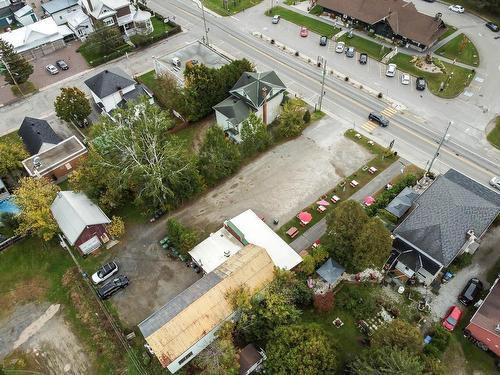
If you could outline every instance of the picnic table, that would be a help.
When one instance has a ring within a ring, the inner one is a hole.
[[[339,197],[335,195],[333,195],[331,199],[331,201],[334,203],[338,203],[336,202],[340,201],[340,197]]]
[[[325,207],[321,205],[319,207],[318,205],[317,211],[321,213],[322,213],[326,211],[326,207]]]
[[[354,188],[356,188],[359,184],[356,180],[352,180],[350,183],[350,186]]]
[[[289,228],[286,232],[286,234],[292,238],[293,238],[298,235],[299,232],[297,228],[296,227],[293,227]]]
[[[378,171],[377,168],[376,168],[372,166],[372,168],[371,166],[368,170],[370,174],[374,174]]]

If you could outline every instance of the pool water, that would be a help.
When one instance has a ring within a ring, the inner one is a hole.
[[[20,211],[19,207],[15,204],[12,198],[12,197],[5,200],[1,201],[0,202],[0,215],[4,213],[7,213],[18,214]]]

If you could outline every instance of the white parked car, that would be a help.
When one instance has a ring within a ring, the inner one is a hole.
[[[338,42],[336,47],[335,50],[338,53],[343,53],[345,48],[345,43],[343,42]]]
[[[449,10],[450,10],[457,13],[464,13],[465,10],[463,6],[459,5],[451,5],[450,7],[449,5]]]
[[[118,272],[118,266],[115,262],[111,262],[104,265],[100,268],[92,275],[92,279],[93,283],[97,285],[98,284],[104,281],[112,276]]]
[[[54,65],[50,64],[46,66],[46,70],[52,75],[58,74],[59,72],[59,71]]]
[[[280,18],[280,15],[274,15],[272,19],[272,24],[278,24],[280,20],[281,16]]]
[[[401,76],[401,83],[404,85],[409,85],[411,81],[410,76],[408,73],[403,73]]]
[[[386,76],[389,77],[394,77],[396,73],[397,67],[397,66],[398,65],[390,63],[392,64],[389,64],[387,69],[386,72]]]
[[[491,186],[499,190],[500,190],[500,177],[496,176],[492,178],[489,183],[490,183]]]

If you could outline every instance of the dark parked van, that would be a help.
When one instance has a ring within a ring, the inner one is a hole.
[[[459,295],[458,299],[463,305],[468,306],[475,303],[480,293],[483,289],[482,283],[478,278],[473,278],[468,281],[465,287]]]
[[[128,286],[129,285],[129,281],[127,277],[122,275],[119,275],[111,280],[111,281],[100,288],[98,290],[98,294],[101,299],[107,299],[120,290]]]

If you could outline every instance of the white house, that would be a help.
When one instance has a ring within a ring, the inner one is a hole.
[[[38,18],[34,12],[32,7],[29,5],[25,5],[20,9],[14,12],[14,17],[17,22],[22,25],[25,26],[32,24],[38,21]]]
[[[237,143],[241,142],[241,125],[251,112],[256,113],[263,121],[267,125],[273,122],[280,113],[286,87],[274,71],[262,72],[264,73],[245,72],[230,91],[231,96],[220,103],[213,107],[215,111],[216,115],[217,124],[223,129],[227,136]]]
[[[69,18],[76,12],[81,9],[80,5],[78,4],[78,0],[50,0],[52,1],[40,4],[45,14],[53,18],[57,25],[62,25],[67,23]]]
[[[144,86],[139,84],[120,68],[109,68],[88,79],[84,83],[90,90],[92,96],[97,106],[104,112],[109,113],[116,108],[125,106],[127,102],[138,99],[141,96],[147,96],[152,104],[153,102],[153,94]]]
[[[81,40],[85,40],[90,33],[94,31],[93,25],[90,17],[85,14],[82,9],[78,9],[76,12],[72,12],[72,14],[67,17],[67,25],[72,31],[77,38]]]
[[[143,34],[148,34],[154,30],[150,19],[151,15],[149,12],[143,11],[131,4],[130,0],[79,0],[84,11],[91,19],[95,26],[96,21],[107,26],[118,26],[127,35],[133,35],[138,33]]]
[[[58,49],[65,47],[64,37],[65,31],[62,27],[58,26],[52,18],[46,18],[32,24],[0,34],[0,38],[13,45],[15,51],[22,54],[28,58],[35,58],[43,56],[53,52]]]
[[[212,271],[247,245],[253,244],[266,249],[275,266],[282,269],[290,270],[300,263],[303,259],[299,255],[260,218],[250,209],[229,220],[225,221],[223,227],[193,248],[189,253],[195,263],[196,263],[207,273]]]

